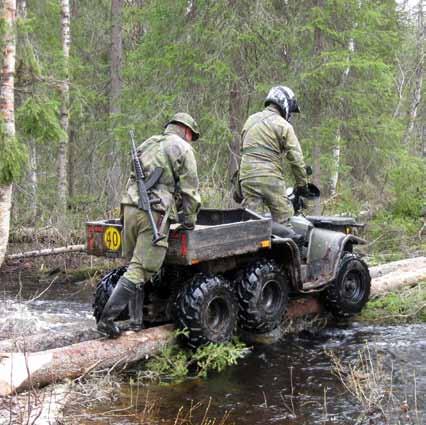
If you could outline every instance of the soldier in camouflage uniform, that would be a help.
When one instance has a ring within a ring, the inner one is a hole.
[[[165,234],[166,238],[152,245],[153,233],[149,223],[148,214],[137,207],[139,196],[135,178],[132,174],[126,186],[126,192],[122,200],[122,209],[124,217],[123,242],[123,254],[130,260],[127,270],[120,279],[105,307],[98,325],[98,330],[111,337],[117,337],[121,331],[113,321],[128,304],[131,330],[139,330],[143,328],[143,313],[144,283],[160,270],[166,254],[168,245],[167,239],[170,221],[178,221],[177,211],[181,210],[183,218],[182,229],[190,230],[194,228],[200,205],[199,185],[196,162],[190,142],[198,139],[199,135],[198,125],[192,117],[185,113],[177,113],[166,125],[164,134],[151,137],[138,147],[137,152],[146,176],[150,175],[156,167],[161,167],[163,172],[158,182],[150,191],[152,198],[157,198],[161,202],[152,206],[154,218],[161,233]],[[177,206],[177,195],[180,200]]]
[[[255,211],[262,212],[263,206],[267,207],[271,213],[273,221],[281,224],[286,223],[293,212],[292,207],[285,196],[286,187],[283,174],[282,157],[284,155],[290,164],[297,186],[302,193],[306,190],[307,180],[306,169],[301,148],[289,119],[292,112],[300,112],[292,90],[283,86],[272,87],[265,100],[265,109],[261,112],[251,115],[247,120],[242,131],[242,155],[239,175],[244,202],[244,206]]]

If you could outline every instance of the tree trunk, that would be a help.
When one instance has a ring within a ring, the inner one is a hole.
[[[331,170],[330,179],[330,197],[333,197],[337,192],[337,187],[339,175],[340,161],[340,143],[341,139],[340,132],[340,127],[339,127],[336,134],[335,145],[333,146],[332,153],[333,165]]]
[[[0,117],[4,124],[5,138],[15,139],[14,95],[15,56],[16,46],[16,37],[15,33],[16,15],[16,0],[3,0],[2,18],[4,21],[4,39],[3,60],[1,76],[0,97]],[[12,186],[11,182],[0,182],[0,267],[3,263],[7,247],[10,225],[10,213],[12,198]]]
[[[39,387],[66,379],[73,379],[86,374],[95,369],[109,369],[146,358],[158,352],[166,344],[173,339],[173,325],[160,326],[162,327],[151,328],[138,333],[127,332],[118,339],[107,339],[87,341],[65,347],[34,353],[17,353],[3,354],[0,363],[0,396],[8,395],[28,389]]]
[[[68,197],[68,180],[67,176],[68,166],[68,138],[69,116],[69,56],[71,40],[70,33],[70,13],[69,0],[61,0],[61,30],[63,57],[63,79],[60,85],[61,103],[60,120],[64,135],[62,139],[59,143],[58,162],[58,195],[59,207],[61,211],[65,211]]]
[[[317,187],[321,187],[321,147],[317,138],[313,147],[313,182]],[[314,53],[317,57],[318,64],[320,60],[319,58],[324,48],[324,37],[321,28],[315,26],[314,35]],[[320,88],[317,88],[317,93],[314,100],[313,110],[315,111],[314,121],[315,125],[319,127],[321,123],[321,111],[322,105],[320,93]],[[320,200],[318,199],[314,201],[313,213],[318,216],[321,212]],[[323,8],[323,0],[317,0],[315,5],[319,8]]]
[[[240,133],[242,125],[241,121],[242,109],[242,99],[240,83],[238,73],[237,78],[232,84],[229,97],[229,124],[232,135],[232,139],[230,147],[229,162],[229,177],[232,177],[234,173],[239,166],[240,160]]]
[[[417,28],[416,53],[416,63],[414,89],[413,96],[409,112],[409,120],[404,137],[403,144],[408,146],[410,139],[412,136],[419,106],[421,102],[422,87],[423,81],[424,57],[425,30],[423,20],[423,0],[419,0],[418,5]]]
[[[120,101],[122,89],[122,79],[121,75],[122,67],[122,16],[123,0],[111,0],[111,13],[112,19],[111,42],[111,79],[110,102],[110,114],[117,114],[121,112]]]
[[[337,187],[339,176],[340,163],[341,145],[341,127],[339,123],[336,133],[335,143],[332,149],[332,155],[333,165],[331,169],[330,180],[330,197],[333,197],[337,192]],[[355,44],[353,39],[351,39],[348,44],[348,49],[349,53],[347,59],[348,65],[342,75],[340,87],[344,88],[347,82],[350,73],[351,65],[351,58],[353,53],[355,49]]]
[[[29,142],[29,182],[31,197],[30,206],[31,210],[32,224],[35,225],[38,213],[38,201],[37,197],[38,187],[37,164],[37,153],[36,142],[32,137]]]
[[[110,94],[110,116],[112,141],[113,145],[110,154],[111,155],[110,162],[111,165],[108,178],[110,187],[108,191],[110,205],[117,205],[120,192],[120,180],[121,176],[120,157],[120,151],[118,147],[119,141],[115,139],[114,131],[114,127],[117,117],[121,112],[122,76],[122,58],[123,54],[122,39],[122,20],[123,0],[111,0],[111,12],[112,26],[111,31],[110,70],[111,81]]]
[[[0,185],[0,268],[4,261],[8,242],[10,223],[11,197],[12,199],[12,184],[7,184],[5,185]]]

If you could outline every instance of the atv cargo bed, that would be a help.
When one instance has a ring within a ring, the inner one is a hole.
[[[271,246],[271,219],[262,217],[253,212],[242,209],[202,209],[198,215],[196,227],[193,231],[175,231],[177,225],[172,225],[169,237],[169,246],[165,262],[168,264],[185,265],[197,264],[201,262],[252,252]],[[121,223],[117,220],[102,220],[87,223],[87,252],[92,255],[116,257],[121,255]]]

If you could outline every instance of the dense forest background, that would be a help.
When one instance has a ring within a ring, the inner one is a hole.
[[[140,141],[161,131],[166,120],[176,111],[187,111],[195,117],[202,131],[201,140],[195,144],[204,206],[230,206],[229,179],[238,158],[239,133],[247,116],[263,107],[263,99],[271,86],[279,84],[291,86],[303,111],[292,119],[307,161],[314,169],[313,179],[322,189],[322,209],[324,213],[363,214],[371,223],[372,235],[379,243],[412,246],[420,240],[425,204],[426,108],[424,104],[424,8],[422,0],[409,2],[388,0],[17,0],[16,38],[15,105],[16,137],[10,137],[2,126],[0,145],[0,185],[13,184],[11,228],[55,226],[65,233],[77,229],[82,233],[85,220],[117,215],[120,197],[130,169],[128,130],[134,128]],[[7,41],[7,26],[3,18],[1,28],[3,47]]]

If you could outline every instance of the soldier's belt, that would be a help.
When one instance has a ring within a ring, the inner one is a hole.
[[[157,184],[152,188],[155,190],[164,190],[169,192],[173,194],[175,192],[175,188],[176,187],[163,184]]]
[[[258,146],[256,147],[251,147],[243,148],[242,150],[242,154],[265,154],[265,153],[269,154],[273,153],[275,155],[280,155],[280,152],[278,152],[273,149],[262,146]]]

